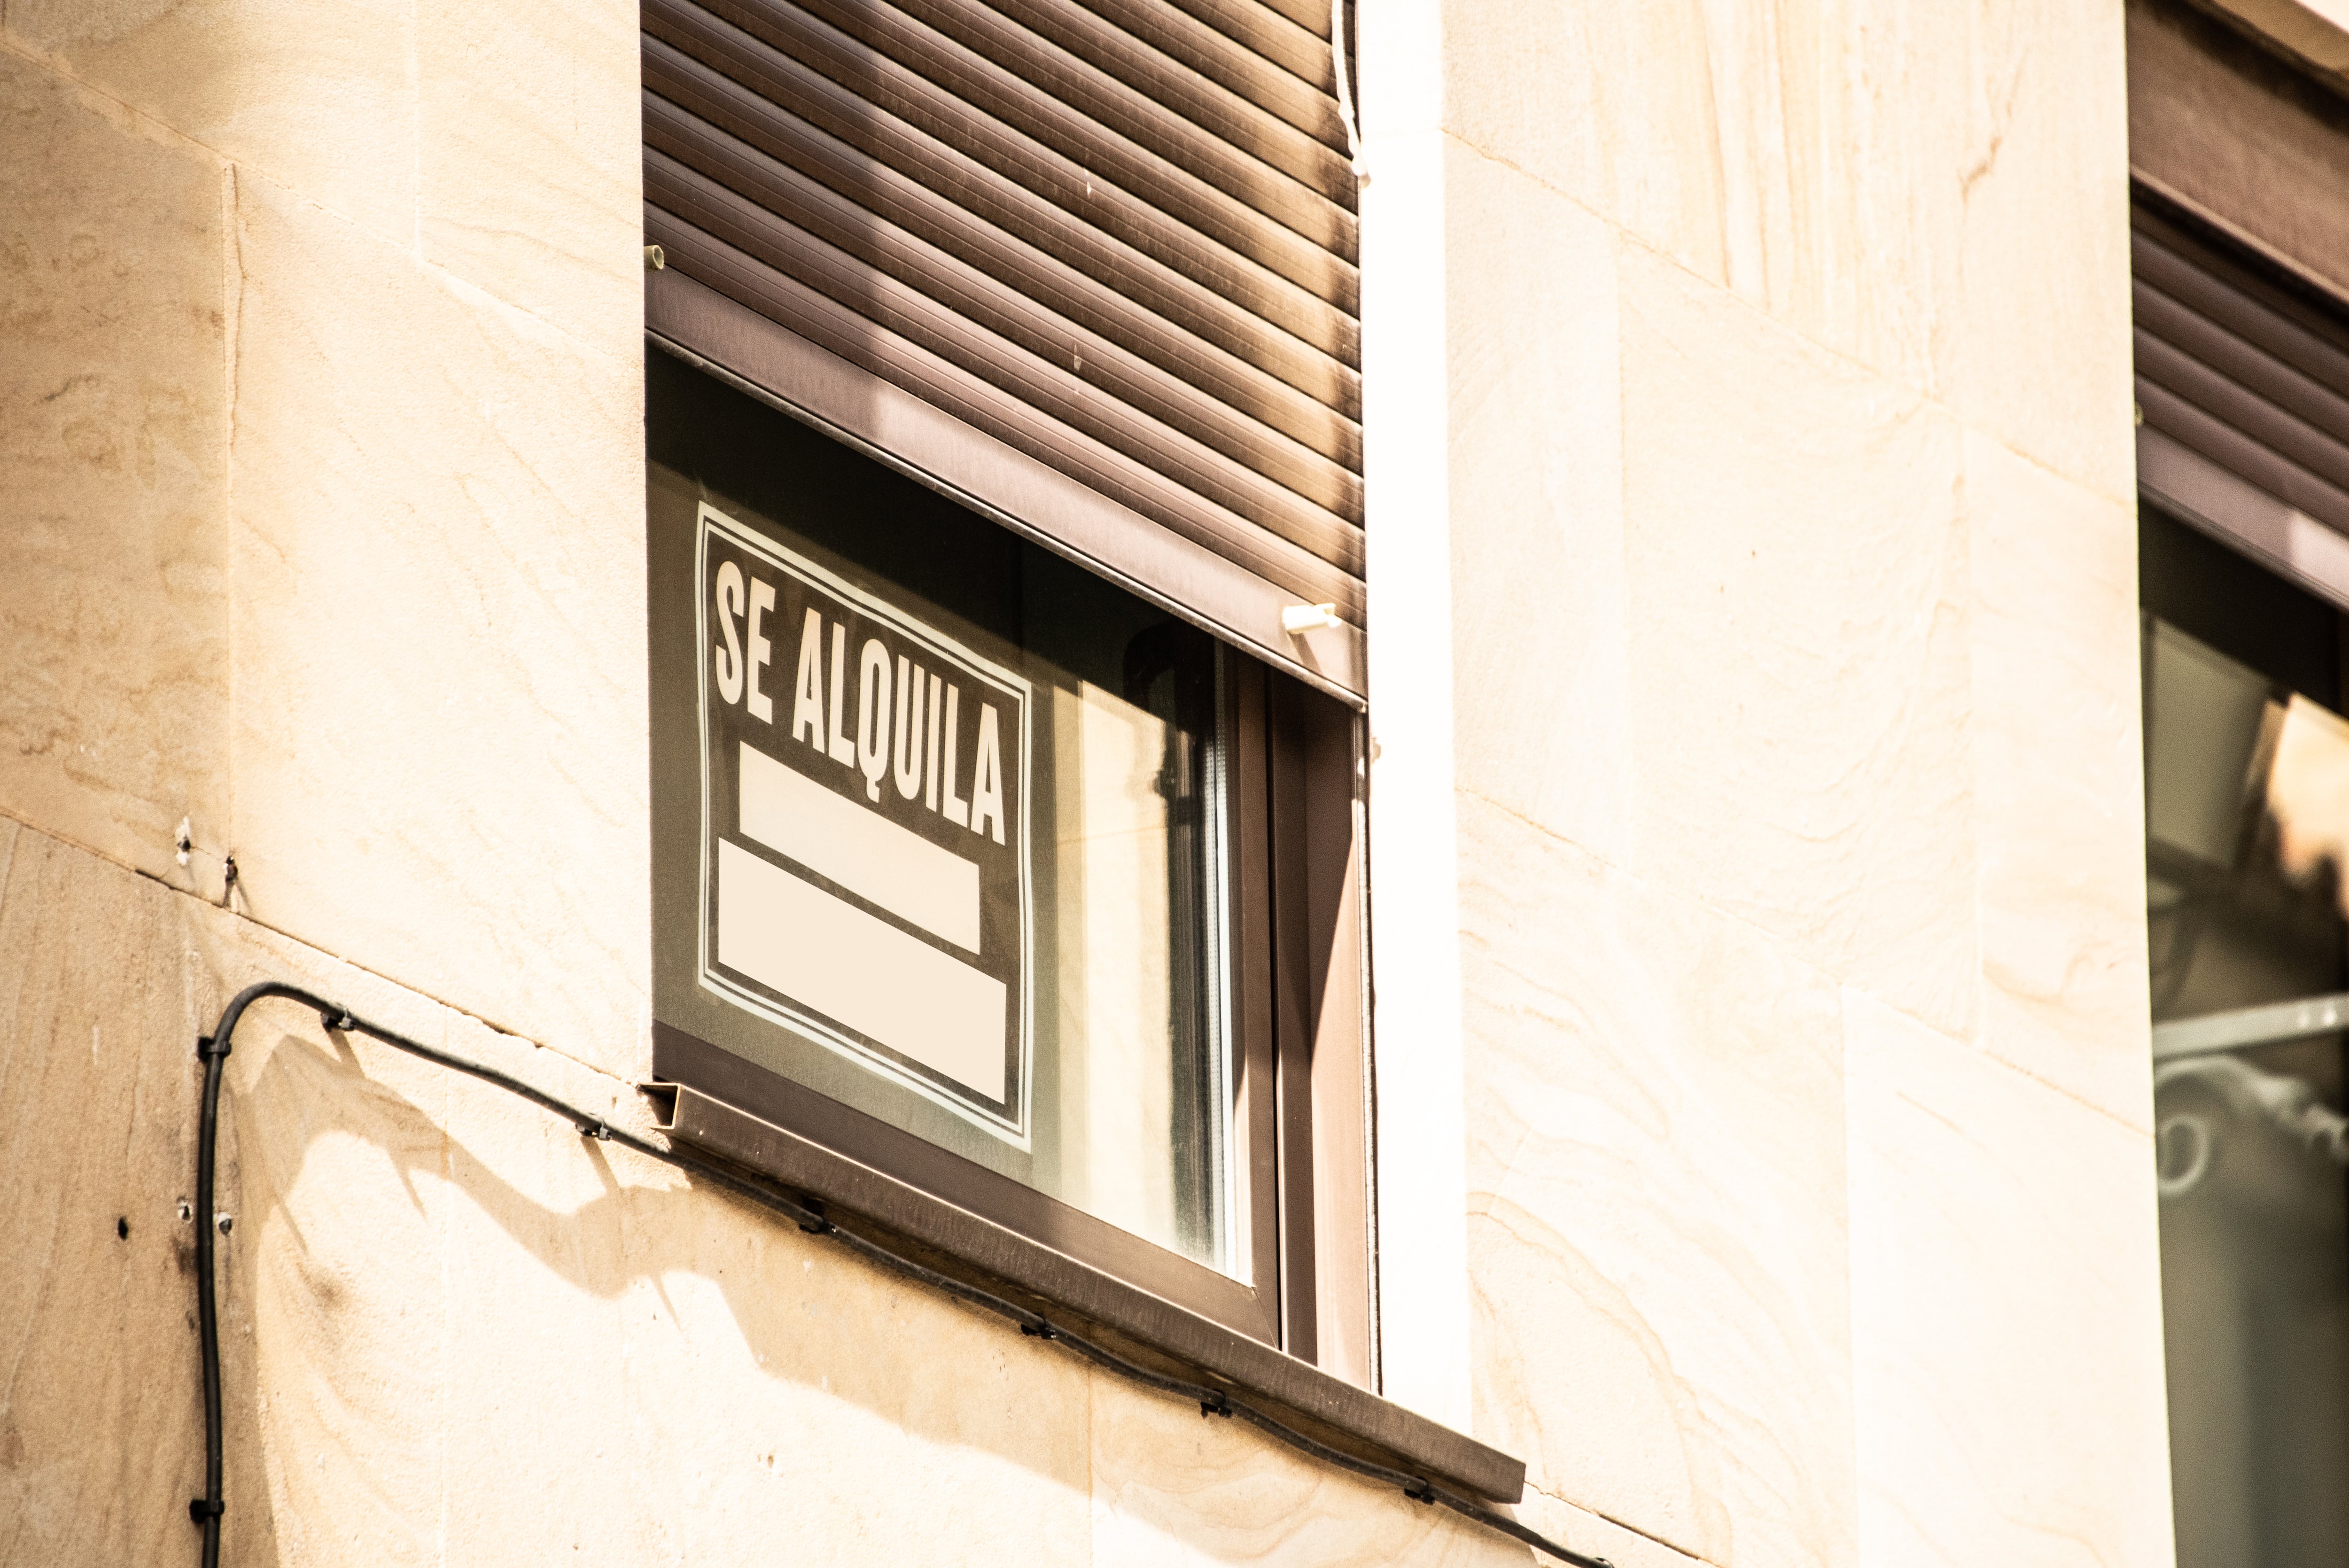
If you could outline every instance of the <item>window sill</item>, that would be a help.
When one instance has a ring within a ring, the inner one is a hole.
[[[688,1087],[658,1083],[645,1090],[661,1111],[660,1130],[707,1153],[823,1201],[828,1219],[874,1242],[912,1250],[922,1263],[1037,1310],[1076,1318],[1069,1325],[1142,1363],[1244,1394],[1330,1446],[1376,1462],[1413,1470],[1490,1501],[1515,1503],[1523,1493],[1524,1463],[1251,1338]]]

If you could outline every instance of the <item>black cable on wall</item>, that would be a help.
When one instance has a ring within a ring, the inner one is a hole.
[[[295,1001],[316,1012],[326,1030],[367,1037],[515,1094],[571,1122],[584,1136],[614,1142],[735,1193],[793,1222],[803,1232],[831,1239],[864,1258],[1011,1322],[1026,1336],[1052,1342],[1133,1382],[1199,1404],[1203,1416],[1237,1417],[1302,1453],[1369,1480],[1394,1485],[1413,1501],[1444,1507],[1576,1568],[1614,1568],[1607,1560],[1575,1552],[1487,1507],[1415,1475],[1361,1459],[1328,1446],[1227,1392],[1144,1368],[1006,1299],[922,1265],[885,1246],[832,1223],[816,1206],[746,1179],[682,1148],[658,1146],[490,1066],[428,1046],[353,1015],[348,1009],[296,985],[274,981],[251,985],[230,1000],[212,1035],[199,1037],[198,1053],[204,1065],[197,1153],[196,1253],[200,1349],[205,1408],[205,1494],[190,1501],[190,1517],[202,1529],[202,1568],[218,1568],[224,1501],[222,1408],[216,1284],[216,1237],[221,1229],[213,1210],[220,1095],[234,1032],[251,1005],[272,997]]]

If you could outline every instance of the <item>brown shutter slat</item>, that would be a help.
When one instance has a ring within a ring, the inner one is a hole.
[[[1301,76],[1161,0],[1093,0],[1088,6],[1071,0],[999,0],[994,8],[1122,79],[1144,87],[1169,60],[1338,152],[1347,149],[1343,124],[1333,98],[1334,77],[1327,49],[1312,39],[1312,56]],[[1148,53],[1131,46],[1135,40],[1147,46]]]
[[[1241,304],[1249,313],[1349,363],[1359,364],[1358,321],[1351,300],[1334,303],[1193,226],[1150,194],[1135,194],[1093,176],[1081,165],[1008,128],[802,12],[778,12],[792,27],[769,26],[820,58],[808,61],[769,36],[757,36],[685,0],[647,0],[647,31],[874,156],[919,158],[905,143],[911,136],[965,155],[984,184],[999,185],[1042,199],[1079,221]],[[1262,235],[1287,234],[1287,241],[1304,242],[1258,215],[1254,225],[1235,214],[1235,227]],[[1331,256],[1330,268],[1351,272],[1341,259]]]
[[[2349,485],[2349,444],[2266,396],[2289,371],[2278,365],[2259,366],[2251,354],[2225,354],[2223,365],[2255,377],[2248,386],[2219,364],[2140,329],[2135,342],[2136,369],[2140,381],[2160,387],[2269,449],[2337,485]],[[2349,432],[2337,399],[2330,429]],[[2314,386],[2295,377],[2306,387]]]
[[[909,389],[988,434],[1098,489],[1117,501],[1299,594],[1336,600],[1340,614],[1359,621],[1362,603],[1358,574],[1251,524],[1191,491],[1162,484],[1149,468],[1040,414],[1026,400],[874,324],[866,317],[657,208],[647,213],[647,237],[677,257],[687,272],[770,318],[792,320],[802,336],[883,379]]]
[[[1061,204],[1082,213],[1102,206],[1106,228],[1114,194],[1190,231],[1191,243],[1207,242],[1349,313],[1356,308],[1357,284],[1350,261],[1351,241],[1333,220],[1318,225],[1301,202],[1267,212],[1088,119],[1034,84],[1026,84],[877,0],[865,0],[864,31],[898,51],[895,54],[785,0],[713,0],[702,10],[792,57],[926,132],[968,150],[999,172],[1054,194]],[[651,0],[647,14],[685,9],[692,0]]]
[[[902,13],[1000,67],[1024,86],[1045,88],[1051,98],[1341,253],[1351,254],[1353,177],[1345,154],[1248,105],[1169,58],[1143,49],[1071,4],[1030,0],[1022,16],[961,0],[895,0]],[[863,0],[805,0],[810,11],[885,50],[890,47]],[[1045,125],[1039,139],[1053,142],[1050,122],[1019,112],[1032,94],[1015,92],[1008,122],[1034,118]],[[1062,46],[1055,33],[1095,46],[1081,53]],[[1089,162],[1082,140],[1061,150]]]
[[[2133,216],[2132,256],[2137,398],[2145,427],[2278,504],[2349,537],[2349,306],[2142,191]],[[2264,551],[2268,518],[2195,517],[2190,521]]]
[[[858,104],[846,91],[769,52],[773,75],[745,69],[740,82],[650,37],[644,51],[647,98],[679,111],[647,131],[670,155],[691,162],[703,141],[693,122],[707,122],[810,175],[878,214],[975,260],[988,246],[947,236],[991,230],[1017,240],[1180,329],[1277,378],[1351,423],[1360,414],[1359,376],[1350,360],[1278,329],[1247,309],[1247,295],[1211,288],[1115,240],[1031,193],[993,178],[972,160],[889,119],[857,115]],[[1025,279],[1006,274],[1007,286],[1025,288]]]
[[[2225,421],[2157,385],[2140,383],[2137,398],[2146,414],[2147,424],[2269,495],[2344,534],[2349,534],[2349,494],[2282,457]]]
[[[1253,0],[1172,0],[1173,5],[1201,23],[1319,87],[1332,87],[1331,64],[1328,49],[1327,6],[1285,5],[1277,8]]]
[[[708,201],[694,181],[709,174],[751,211],[727,210],[719,233],[790,272],[777,247],[789,247],[788,231],[804,230],[860,264],[830,268],[844,281],[828,291],[853,306],[871,294],[867,269],[886,275],[1070,376],[1076,407],[1059,414],[1078,425],[1127,404],[1245,467],[1232,482],[1245,486],[1257,475],[1351,521],[1361,518],[1360,480],[1353,471],[1249,417],[1227,402],[1195,397],[1189,383],[1105,336],[1058,314],[1031,295],[1001,289],[986,273],[906,231],[885,222],[785,166],[737,142],[730,149],[702,149],[709,167],[691,173],[654,150],[646,165],[647,199],[681,215],[699,217],[692,209]],[[926,315],[917,300],[905,300],[898,307]],[[1086,396],[1089,387],[1110,394],[1106,399]],[[825,285],[802,273],[802,281]]]
[[[2349,398],[2300,368],[2309,361],[2282,358],[2140,281],[2135,290],[2134,305],[2141,352],[2147,342],[2245,387],[2258,387],[2264,400],[2321,430],[2349,431]]]
[[[1005,286],[1024,293],[1328,456],[1361,470],[1361,383],[1344,365],[1286,335],[1250,331],[1227,302],[1037,202],[986,213],[935,191],[935,184],[964,189],[970,181],[944,151],[923,184],[791,114],[657,41],[646,44],[645,144],[722,180],[720,146],[740,138],[866,211],[978,267]]]
[[[653,313],[657,337],[755,387],[792,385],[774,400],[890,455],[854,401],[864,377],[889,384],[904,420],[948,420],[922,436],[913,470],[1183,611],[1185,590],[1214,580],[1213,604],[1185,612],[1331,688],[1360,695],[1363,542],[1354,184],[1330,84],[1328,43],[1297,19],[1312,5],[1227,0],[643,0],[647,227],[683,294]],[[1348,625],[1295,634],[1280,629],[1286,606],[1333,603]]]
[[[1340,519],[1119,398],[1092,397],[1072,370],[1030,352],[967,313],[931,307],[952,304],[957,268],[940,254],[938,273],[925,279],[927,294],[864,264],[808,228],[794,225],[760,205],[655,154],[646,165],[647,197],[662,208],[858,312],[865,318],[1018,396],[1042,413],[1143,463],[1189,490],[1348,569],[1360,569],[1359,531]],[[1359,496],[1347,492],[1339,499],[1358,509]],[[1017,296],[1001,295],[1005,306],[1018,309]]]
[[[2215,257],[2199,261],[2141,231],[2132,236],[2132,267],[2138,287],[2165,294],[2185,309],[2345,395],[2349,395],[2349,351],[2286,309],[2291,301],[2257,297],[2243,285],[2213,270]]]

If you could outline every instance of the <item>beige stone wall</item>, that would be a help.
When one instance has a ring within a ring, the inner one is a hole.
[[[1423,275],[1372,306],[1365,379],[1427,362],[1423,312],[1441,300],[1442,387],[1371,434],[1444,468],[1447,548],[1391,542],[1429,515],[1372,518],[1375,658],[1449,669],[1457,903],[1469,1387],[1444,1386],[1441,1304],[1389,1328],[1388,1356],[1431,1408],[1466,1402],[1478,1435],[1528,1458],[1537,1516],[1575,1532],[1574,1504],[1647,1536],[1656,1563],[2169,1562],[2143,943],[2122,26],[2115,4],[1537,6],[1461,1],[1364,15],[1373,254]],[[1417,719],[1374,713],[1385,769],[1423,769]],[[1431,1148],[1441,1132],[1413,1101],[1381,1100],[1384,1129]],[[1381,944],[1380,995],[1413,988],[1418,956]],[[1412,1037],[1386,1031],[1381,1075],[1425,1074]],[[1442,227],[1443,253],[1381,236]]]
[[[1377,609],[1382,1161],[1390,1387],[1528,1459],[1531,1520],[1633,1565],[2167,1559],[2141,944],[2119,12],[2099,4],[1719,6],[1373,3],[1366,21]],[[6,0],[0,6],[0,1098],[12,1181],[0,1202],[0,1563],[172,1562],[200,1475],[188,1226],[197,1033],[241,983],[279,974],[619,1109],[642,1063],[647,973],[636,36],[627,5]],[[260,1016],[233,1059],[222,1184],[234,1563],[1516,1563],[1515,1548],[1087,1370],[478,1087],[318,1030],[296,1009]]]
[[[233,852],[243,913],[621,1073],[639,1058],[647,971],[640,325],[636,36],[628,7],[36,4],[12,0],[0,36],[0,106],[9,123],[0,252],[10,570],[0,573],[0,619],[10,659],[0,803],[109,858],[216,898]],[[199,849],[182,871],[171,845],[183,816]]]

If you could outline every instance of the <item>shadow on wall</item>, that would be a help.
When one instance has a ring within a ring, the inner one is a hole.
[[[221,1256],[230,1501],[225,1561],[304,1563],[352,1538],[455,1559],[517,1545],[637,1563],[797,1544],[846,1550],[854,1537],[905,1561],[967,1561],[972,1540],[1022,1541],[1053,1557],[1088,1557],[1090,1384],[1085,1371],[979,1315],[893,1279],[728,1194],[698,1191],[657,1166],[624,1183],[611,1151],[523,1101],[387,1050],[271,1035],[257,1016],[231,1062],[222,1191],[243,1205]]]
[[[1523,1562],[1511,1542],[1299,1459],[1175,1400],[1102,1384],[1063,1356],[657,1167],[638,1171],[530,1104],[387,1048],[301,1038],[301,1011],[254,1014],[229,1062],[219,1202],[235,1219],[222,1253],[229,1565],[368,1561],[748,1563],[774,1561],[1035,1563],[1135,1561]],[[268,971],[421,1023],[421,1003],[140,875],[0,816],[0,1563],[193,1563],[198,1540],[185,1510],[202,1478],[191,1224],[176,1208],[191,1191],[200,1067],[191,1047],[231,989]],[[547,1052],[546,1077],[584,1072]]]
[[[368,1560],[502,1561],[561,1553],[580,1563],[794,1560],[1016,1564],[1135,1561],[1523,1561],[1523,1548],[1284,1452],[1181,1401],[1102,1384],[1081,1364],[798,1232],[765,1211],[636,1160],[504,1093],[374,1045],[274,1035],[258,1016],[231,1061],[222,1191],[245,1206],[222,1253],[222,1326],[229,1440],[228,1563],[316,1563],[367,1542]]]

